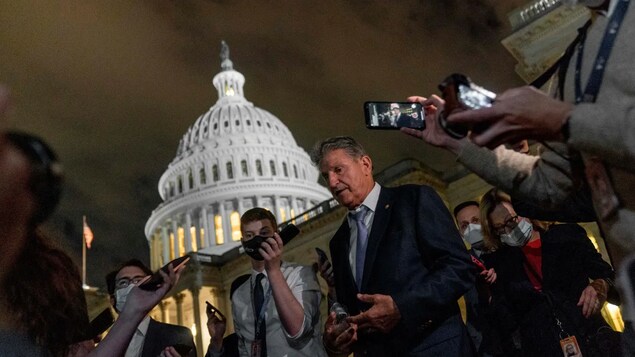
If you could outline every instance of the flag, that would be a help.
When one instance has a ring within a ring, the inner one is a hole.
[[[85,243],[88,249],[92,248],[90,247],[94,237],[91,229],[87,224],[85,216],[84,215],[83,224],[83,235]]]

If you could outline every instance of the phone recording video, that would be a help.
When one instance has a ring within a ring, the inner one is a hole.
[[[417,129],[422,130],[425,128],[424,115],[421,104],[408,102],[364,102],[364,108],[366,124],[368,129],[396,130],[402,127]]]

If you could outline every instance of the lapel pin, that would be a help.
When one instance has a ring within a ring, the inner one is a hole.
[[[385,209],[388,209],[390,206],[390,204],[386,204],[385,207]]]

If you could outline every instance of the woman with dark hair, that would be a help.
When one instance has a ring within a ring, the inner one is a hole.
[[[482,228],[485,244],[491,253],[483,256],[487,263],[497,271],[497,282],[492,285],[492,309],[497,312],[498,322],[508,331],[519,331],[522,356],[562,356],[567,337],[573,336],[584,356],[606,356],[606,351],[599,351],[595,339],[599,333],[611,330],[599,313],[607,298],[609,288],[613,286],[614,272],[609,264],[603,260],[588,238],[583,228],[574,224],[547,224],[518,216],[513,208],[510,197],[495,187],[484,195],[480,204]],[[613,348],[619,356],[619,342]]]
[[[64,252],[51,246],[37,230],[38,225],[50,215],[59,201],[62,179],[61,168],[53,151],[40,139],[29,134],[13,132],[0,133],[0,240],[3,257],[0,261],[0,356],[117,356],[123,354],[137,326],[151,308],[165,295],[178,279],[180,273],[170,269],[169,275],[162,272],[164,283],[155,291],[145,291],[135,288],[130,293],[124,310],[108,335],[95,350],[91,343],[79,343],[93,337],[84,335],[88,329],[87,309],[78,271],[72,261]]]

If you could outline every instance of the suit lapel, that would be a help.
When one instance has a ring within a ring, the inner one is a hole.
[[[362,283],[362,290],[364,290],[367,286],[381,240],[385,233],[390,217],[392,211],[393,197],[393,191],[388,188],[382,187],[375,211],[373,222],[370,233],[367,247],[364,265],[364,271]]]

